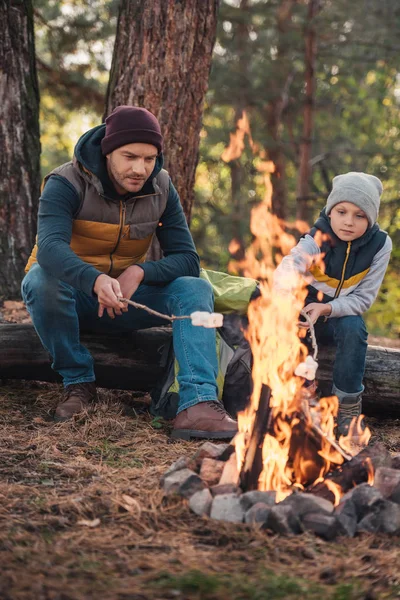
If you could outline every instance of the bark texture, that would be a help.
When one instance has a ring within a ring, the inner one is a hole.
[[[36,227],[36,212],[40,189],[40,144],[39,121],[39,93],[35,61],[32,5],[30,0],[1,0],[0,5],[0,104],[1,108],[0,131],[0,297],[7,298],[19,297],[20,283],[24,273],[24,267],[33,246]]]
[[[95,360],[95,367],[98,384],[104,387],[119,389],[131,389],[137,391],[148,391],[152,389],[163,372],[160,348],[168,341],[171,334],[169,328],[154,328],[149,330],[138,331],[131,335],[119,336],[106,336],[91,334],[82,334],[82,341],[91,352]],[[55,381],[56,377],[50,366],[51,362],[31,324],[0,324],[0,378]],[[367,414],[375,413],[379,416],[400,415],[400,350],[368,346],[367,361],[364,381],[363,408]],[[330,395],[331,380],[334,350],[320,346],[318,360],[320,365],[318,376],[325,395]]]
[[[308,222],[310,214],[309,195],[310,188],[309,183],[311,171],[311,159],[312,141],[315,107],[315,70],[317,50],[317,40],[314,20],[320,9],[320,0],[309,0],[307,22],[305,36],[305,103],[303,113],[303,128],[302,139],[300,144],[298,177],[297,180],[297,219]]]
[[[290,56],[290,43],[287,38],[291,27],[293,10],[297,0],[281,0],[277,7],[276,20],[278,33],[277,56],[276,62],[279,66],[279,72],[275,72],[270,82],[271,90],[271,98],[265,108],[267,127],[269,142],[267,147],[268,157],[275,165],[275,170],[271,177],[273,189],[272,202],[272,212],[280,218],[286,220],[288,216],[286,177],[286,158],[282,143],[283,123],[283,116],[288,106],[290,87],[294,77],[294,70]]]
[[[193,200],[193,189],[198,158],[199,137],[202,120],[204,98],[208,85],[208,80],[216,31],[218,0],[121,0],[117,32],[106,102],[105,117],[117,106],[124,104],[142,106],[154,113],[160,122],[164,138],[165,165],[180,196],[185,214],[189,222]]]

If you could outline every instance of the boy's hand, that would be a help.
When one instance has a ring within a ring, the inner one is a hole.
[[[118,301],[118,297],[122,297],[122,294],[120,284],[117,279],[112,278],[105,274],[101,274],[96,279],[93,290],[98,297],[99,307],[98,316],[102,318],[105,308],[110,318],[115,318],[114,310],[117,315],[121,315],[121,311],[125,309],[125,304]]]
[[[332,308],[330,304],[318,303],[311,303],[302,309],[310,318],[313,324],[317,321],[320,316],[328,316],[332,313]],[[308,328],[309,326],[307,322],[299,322],[299,327],[304,328]]]

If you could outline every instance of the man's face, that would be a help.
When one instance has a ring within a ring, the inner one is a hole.
[[[131,143],[118,148],[106,156],[108,172],[118,193],[123,194],[130,192],[137,192],[141,190],[145,182],[150,176],[154,168],[158,151],[156,147],[150,144],[144,143]]]
[[[353,203],[344,201],[334,206],[330,213],[331,226],[335,234],[343,241],[349,242],[359,238],[365,233],[369,225],[367,217],[365,213]]]

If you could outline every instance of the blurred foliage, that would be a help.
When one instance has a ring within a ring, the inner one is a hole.
[[[217,39],[205,108],[191,229],[204,266],[225,271],[230,258],[228,247],[233,237],[239,236],[246,246],[250,242],[249,219],[251,208],[264,195],[248,139],[240,159],[225,164],[220,158],[243,108],[248,112],[254,140],[272,156],[279,152],[284,160],[282,197],[293,217],[296,209],[296,183],[304,101],[304,34],[307,23],[307,1],[286,3],[281,0],[221,0]],[[378,299],[366,317],[370,332],[379,335],[400,336],[400,283],[399,279],[400,255],[400,110],[400,75],[398,69],[400,29],[400,5],[390,0],[367,0],[351,3],[346,0],[321,0],[321,10],[313,23],[317,36],[315,111],[310,206],[315,218],[324,205],[334,176],[349,170],[365,171],[381,177],[385,189],[381,206],[380,225],[390,233],[394,243],[392,260]],[[77,138],[86,130],[101,121],[117,17],[118,0],[36,0],[35,5],[36,45],[41,91],[42,168],[45,173],[70,158]]]
[[[42,152],[41,163],[43,176],[57,166],[71,159],[75,143],[82,133],[100,122],[104,108],[105,95],[114,42],[118,7],[118,0],[35,0],[34,6],[36,54],[41,95],[41,134]]]
[[[314,23],[317,34],[317,49],[314,134],[313,139],[313,169],[311,183],[311,207],[315,218],[324,205],[334,176],[350,170],[363,171],[377,175],[383,181],[384,187],[379,224],[391,234],[394,246],[391,263],[377,301],[366,316],[371,334],[400,336],[400,283],[399,279],[400,255],[400,188],[399,184],[400,136],[400,76],[398,72],[398,60],[400,24],[400,5],[386,1],[367,0],[362,3],[349,3],[344,0],[326,0]],[[192,229],[202,260],[210,267],[226,269],[229,259],[228,246],[232,237],[232,220],[235,216],[231,174],[228,166],[218,159],[229,140],[229,133],[234,131],[238,107],[245,108],[249,115],[254,139],[271,154],[276,143],[271,134],[268,118],[277,94],[281,94],[283,101],[278,144],[285,158],[286,201],[291,215],[295,215],[298,157],[304,101],[304,28],[306,24],[305,3],[296,3],[285,31],[277,29],[278,11],[284,4],[279,1],[223,0],[221,4],[218,35],[206,104],[196,198],[193,214]],[[241,171],[241,193],[240,215],[242,231],[248,232],[249,214],[253,203],[260,200],[263,192],[257,184],[252,153],[247,145],[241,158],[237,162]]]

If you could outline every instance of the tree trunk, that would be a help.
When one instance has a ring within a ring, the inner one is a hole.
[[[311,167],[310,165],[315,104],[315,73],[316,51],[317,46],[316,41],[316,34],[313,21],[319,10],[319,0],[309,0],[307,22],[305,34],[305,102],[303,114],[303,131],[299,155],[299,166],[297,182],[297,219],[308,222],[310,214],[309,205],[309,184]]]
[[[203,102],[208,85],[208,80],[216,31],[218,0],[187,0],[183,2],[175,0],[122,0],[107,95],[105,115],[109,114],[116,106],[124,104],[142,106],[154,113],[160,122],[164,138],[165,165],[178,192],[188,223],[190,219],[194,195],[193,190],[198,159],[199,137],[202,122]]]
[[[32,5],[30,0],[3,0],[0,4],[0,103],[1,109],[0,132],[0,295],[4,298],[19,298],[20,283],[24,273],[24,267],[33,246],[36,227],[36,212],[40,189],[40,144],[39,121],[39,93],[35,61]]]
[[[100,386],[118,389],[132,389],[136,391],[150,391],[163,372],[160,348],[169,341],[171,334],[169,328],[154,328],[149,330],[137,331],[131,335],[107,336],[86,333],[82,334],[82,343],[86,345],[94,357],[97,380]],[[56,381],[56,375],[50,366],[51,362],[31,324],[0,324],[0,378]],[[388,416],[400,415],[400,350],[369,346],[367,354],[366,370],[364,379],[363,408],[365,412]],[[325,390],[325,394],[329,395],[331,380],[334,349],[320,346],[318,359],[320,366],[318,373],[319,382]]]
[[[231,215],[232,241],[229,248],[231,256],[235,261],[240,261],[244,259],[245,253],[245,245],[242,234],[243,228],[244,210],[243,201],[242,186],[244,178],[243,166],[240,160],[234,160],[229,163],[231,178]],[[249,8],[248,0],[241,0],[239,8],[242,19],[237,25],[237,29],[235,34],[237,38],[238,58],[239,80],[241,83],[237,96],[233,101],[235,108],[235,120],[236,124],[242,118],[249,101],[247,90],[246,80],[249,70],[248,60],[249,56],[246,48],[249,36],[249,27],[246,21],[245,15]]]
[[[289,55],[289,44],[287,38],[288,31],[291,25],[293,9],[298,0],[281,0],[278,7],[276,17],[279,37],[277,51],[277,63],[279,70],[270,82],[273,93],[273,97],[266,107],[266,117],[268,133],[271,141],[268,151],[268,156],[275,166],[275,170],[271,177],[273,189],[272,204],[272,212],[283,220],[288,218],[286,178],[286,159],[282,144],[282,134],[283,130],[282,115],[288,104],[289,94],[289,89],[293,79],[293,68]]]

